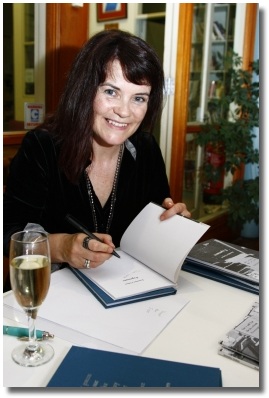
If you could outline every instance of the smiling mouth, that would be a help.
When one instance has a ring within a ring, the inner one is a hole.
[[[108,119],[106,119],[109,124],[111,124],[116,127],[127,127],[127,123],[121,123]]]

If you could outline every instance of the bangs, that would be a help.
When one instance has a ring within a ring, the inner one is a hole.
[[[107,63],[102,74],[102,84],[109,75],[113,76],[112,65],[114,61],[118,61],[121,66],[123,75],[125,79],[129,82],[137,85],[141,85],[152,86],[152,77],[149,76],[148,69],[143,67],[142,63],[137,63],[137,60],[131,60],[128,56],[128,60],[124,59],[119,59],[119,57],[115,56]]]

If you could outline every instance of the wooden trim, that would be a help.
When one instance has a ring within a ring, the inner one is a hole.
[[[198,133],[200,132],[202,127],[201,128],[201,124],[192,124],[194,125],[189,124],[188,126],[187,124],[187,131],[186,129],[187,134],[194,133]]]
[[[186,134],[188,105],[188,101],[190,66],[191,44],[193,13],[193,3],[181,3],[179,13],[179,27],[177,53],[177,68],[175,86],[175,92],[173,129],[171,163],[170,176],[170,183],[171,195],[174,201],[177,202],[182,200],[183,188],[183,184],[184,166]]]
[[[256,3],[247,3],[246,7],[245,28],[244,36],[243,57],[243,61],[242,68],[247,70],[250,69],[250,64],[253,60],[254,54],[255,39],[256,31],[256,24],[258,4]]]
[[[23,132],[18,132],[4,133],[3,136],[3,145],[20,145],[26,133],[25,131],[21,131]]]

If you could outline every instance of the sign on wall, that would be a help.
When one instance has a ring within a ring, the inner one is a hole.
[[[45,112],[44,108],[44,104],[36,103],[24,103],[24,129],[28,130],[36,127],[41,124],[44,120],[44,116]]]

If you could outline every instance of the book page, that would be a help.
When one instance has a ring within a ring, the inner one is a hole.
[[[120,259],[113,256],[99,267],[91,269],[81,269],[80,272],[89,278],[114,299],[120,299],[147,292],[176,285],[159,274],[154,272],[149,268],[124,252],[120,250],[116,250],[120,254]]]
[[[177,283],[179,272],[186,256],[194,245],[206,231],[210,226],[179,215],[176,215],[164,221],[160,221],[160,215],[166,210],[160,206],[153,203],[149,203],[132,222],[125,232],[121,240],[120,245],[121,250],[127,253],[171,281]]]

